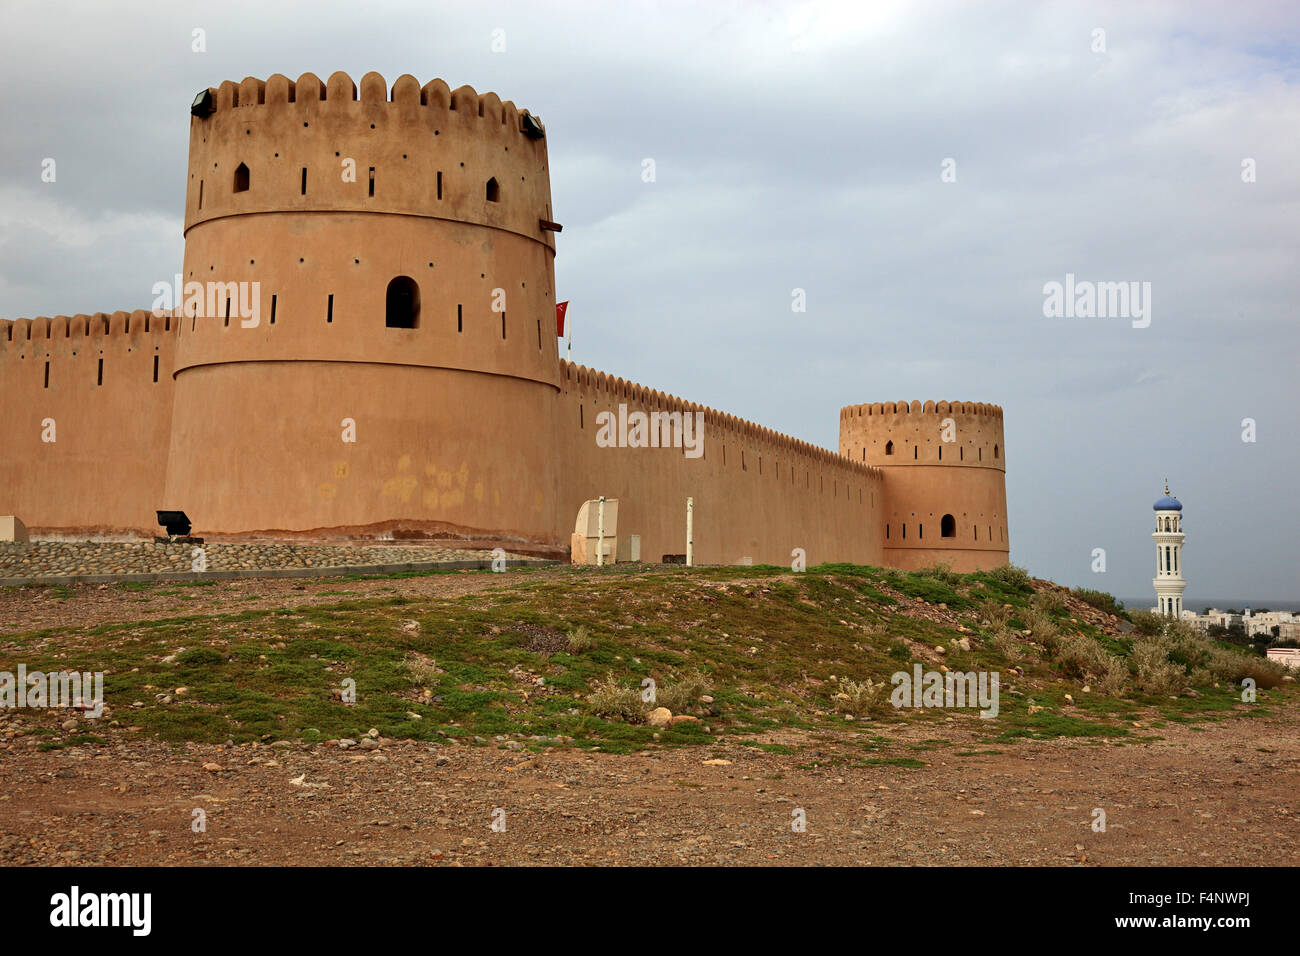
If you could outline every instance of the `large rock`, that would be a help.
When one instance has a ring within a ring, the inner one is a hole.
[[[646,718],[647,723],[651,726],[656,727],[668,727],[672,722],[673,715],[669,709],[664,707],[659,707],[649,712]]]

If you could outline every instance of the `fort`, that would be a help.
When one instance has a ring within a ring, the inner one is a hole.
[[[649,558],[685,551],[685,499],[694,500],[694,555],[697,563],[789,563],[793,549],[803,549],[810,563],[839,561],[913,568],[944,562],[963,572],[1005,564],[1009,557],[1002,409],[983,403],[916,401],[856,405],[841,409],[839,448],[833,452],[724,413],[561,359],[554,329],[556,232],[551,204],[545,128],[538,118],[491,93],[403,76],[391,85],[373,71],[356,83],[345,73],[231,81],[200,93],[191,108],[183,268],[164,309],[0,321],[0,515],[17,515],[37,537],[153,536],[157,509],[185,510],[197,533],[211,538],[447,538],[563,557],[583,503],[600,495],[619,500],[618,534],[639,536]],[[700,454],[679,442],[598,442],[598,428],[625,408],[661,425],[672,415],[703,421]]]

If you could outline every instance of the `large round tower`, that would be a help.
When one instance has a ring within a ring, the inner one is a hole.
[[[847,406],[840,411],[840,453],[855,461],[881,467],[884,475],[884,561],[891,566],[914,569],[945,563],[960,572],[988,569],[1008,563],[1009,553],[1005,488],[1005,450],[1002,408],[984,403],[915,401]]]
[[[461,534],[557,545],[557,466],[552,443],[558,360],[554,323],[553,236],[545,131],[537,119],[490,94],[402,76],[389,89],[381,75],[368,73],[358,87],[346,73],[336,73],[324,84],[314,75],[243,80],[200,93],[192,108],[183,270],[186,293],[175,367],[175,396],[166,485],[167,506],[186,510],[200,534],[238,534],[258,531]],[[195,301],[190,283],[202,283],[203,302]]]

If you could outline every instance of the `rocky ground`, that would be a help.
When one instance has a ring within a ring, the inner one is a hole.
[[[193,572],[195,545],[182,543],[41,541],[26,543],[0,542],[0,579],[70,575]],[[214,571],[376,566],[415,563],[492,560],[492,551],[416,545],[326,545],[288,544],[261,541],[244,543],[206,542],[202,545],[207,570]],[[510,560],[520,560],[519,556],[509,555]]]
[[[839,740],[786,734],[774,739],[799,746],[797,754],[778,754],[727,743],[618,756],[558,748],[539,754],[508,748],[524,741],[489,741],[485,747],[387,741],[367,751],[321,746],[174,746],[142,741],[46,752],[13,746],[3,754],[7,785],[0,797],[0,863],[11,865],[95,864],[476,865],[584,864],[713,865],[823,864],[1294,865],[1300,856],[1300,714],[1294,710],[1266,719],[1234,718],[1210,727],[1171,727],[1158,742],[1118,745],[1065,740],[1020,742],[994,750],[945,730],[954,746],[923,752],[924,766],[850,765]],[[1106,832],[1093,831],[1097,809],[1105,811]],[[807,830],[795,832],[798,810]]]

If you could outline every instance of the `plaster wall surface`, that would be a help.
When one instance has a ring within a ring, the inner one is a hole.
[[[170,316],[161,318],[139,311],[0,322],[0,513],[17,515],[34,535],[119,535],[157,526],[153,509],[160,508],[170,430],[175,324]]]
[[[640,534],[643,559],[657,562],[665,554],[685,553],[686,497],[694,498],[694,553],[696,563],[737,564],[745,559],[790,567],[793,548],[803,548],[809,566],[828,561],[880,564],[883,558],[880,536],[882,500],[880,471],[844,459],[836,454],[717,411],[579,366],[562,363],[557,433],[564,463],[561,511],[570,531],[583,501],[603,495],[620,499],[619,534]],[[632,411],[673,411],[703,414],[703,455],[689,458],[685,448],[602,447],[597,443],[598,417],[603,411],[617,417],[620,403]]]

